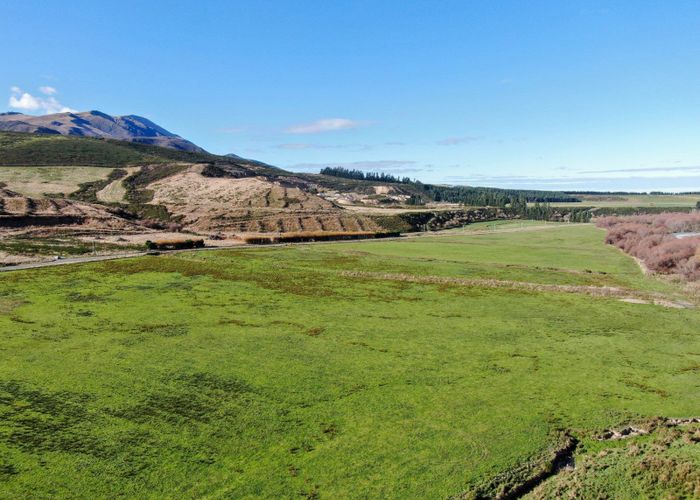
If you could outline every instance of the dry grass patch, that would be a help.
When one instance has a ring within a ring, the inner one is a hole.
[[[476,287],[506,289],[539,292],[583,294],[596,297],[607,297],[616,298],[630,303],[641,304],[652,304],[665,307],[678,308],[694,307],[689,303],[671,301],[645,293],[619,287],[575,285],[558,285],[516,281],[489,279],[468,279],[440,276],[421,276],[406,274],[398,274],[374,272],[350,271],[342,271],[340,275],[355,278],[366,278],[402,282],[426,284],[449,285],[468,287]]]
[[[106,179],[114,169],[110,168],[80,167],[72,166],[61,166],[57,167],[0,167],[0,183],[4,183],[8,189],[22,194],[26,196],[39,198],[44,197],[46,193],[67,195],[78,190],[80,184]]]

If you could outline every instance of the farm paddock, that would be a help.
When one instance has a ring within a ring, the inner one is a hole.
[[[550,467],[558,450],[575,438],[574,461],[591,467],[559,471],[531,489],[531,496],[553,496],[589,485],[594,492],[616,498],[667,495],[691,496],[698,486],[698,423],[667,429],[658,419],[699,416],[700,313],[682,287],[644,276],[632,259],[604,243],[604,232],[590,225],[532,226],[502,226],[408,239],[194,252],[11,273],[0,276],[0,496],[10,498],[31,491],[38,496],[123,496],[247,497],[484,497],[512,491]],[[601,440],[599,436],[632,426],[649,432],[616,440]],[[588,293],[615,288],[647,302],[628,302],[618,294]],[[679,308],[652,302],[657,299],[687,304]]]

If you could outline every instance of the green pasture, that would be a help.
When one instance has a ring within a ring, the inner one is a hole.
[[[700,200],[700,195],[683,195],[685,194],[671,195],[641,194],[633,194],[629,195],[579,195],[581,203],[551,203],[551,206],[566,207],[586,206],[606,208],[633,207],[641,207],[645,208],[652,207],[681,208],[695,207]]]
[[[495,477],[518,482],[523,463],[539,464],[567,430],[583,439],[604,428],[654,416],[688,416],[700,414],[700,311],[630,303],[583,293],[541,292],[444,282],[410,282],[401,277],[485,278],[529,283],[610,286],[681,297],[680,287],[644,277],[631,259],[603,243],[603,232],[588,225],[566,225],[521,231],[494,230],[493,234],[460,233],[394,240],[192,252],[0,274],[0,497],[277,498],[444,498],[453,495],[493,495]]]

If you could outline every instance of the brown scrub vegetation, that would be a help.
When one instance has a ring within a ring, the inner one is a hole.
[[[700,256],[698,252],[700,245],[700,236],[677,238],[676,233],[700,231],[700,212],[693,213],[666,213],[655,215],[644,215],[625,217],[607,217],[599,219],[597,226],[607,230],[606,243],[614,245],[631,255],[641,260],[649,270],[663,274],[676,275],[690,281],[700,280]]]

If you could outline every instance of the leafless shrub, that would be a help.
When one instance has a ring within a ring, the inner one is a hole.
[[[677,238],[674,233],[687,232],[700,232],[700,212],[692,213],[669,213],[623,217],[607,217],[599,219],[597,226],[607,230],[606,243],[614,245],[644,262],[648,269],[664,274],[678,275],[689,281],[700,280],[700,237]]]

